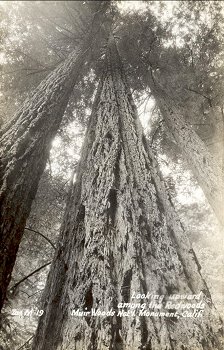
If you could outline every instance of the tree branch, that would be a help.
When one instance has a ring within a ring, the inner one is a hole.
[[[46,67],[41,69],[35,68],[21,68],[10,71],[3,72],[1,76],[8,75],[18,72],[23,71],[30,71],[30,73],[27,73],[26,76],[27,76],[38,73],[45,71],[54,69],[56,67],[54,66],[50,67]]]
[[[186,88],[184,89],[195,93],[202,96],[203,97],[208,100],[210,108],[211,106],[212,108],[212,99],[209,97],[198,91],[191,88]]]
[[[30,228],[26,227],[25,228],[26,230],[36,233],[43,237],[46,241],[48,241],[49,244],[55,249],[57,248],[55,246],[50,239],[40,232]]]
[[[47,266],[50,265],[52,261],[50,261],[46,263],[35,270],[28,275],[26,276],[22,279],[9,289],[9,291],[13,291],[22,283],[30,277],[34,275],[34,274],[38,272]]]
[[[50,22],[51,26],[53,24],[55,30],[65,36],[71,39],[72,41],[75,36],[75,33],[61,25],[56,22],[51,18],[53,17],[49,17],[44,13],[43,13],[41,9],[37,7],[37,10],[43,17],[45,19],[49,22]],[[67,34],[61,31],[64,31],[70,34],[72,35],[70,36]]]
[[[14,47],[13,43],[8,39],[11,44],[12,44],[12,48],[11,51],[17,52],[19,53],[30,60],[34,61],[36,64],[44,68],[45,68],[47,67],[43,64],[37,59],[31,56],[27,53],[17,47]]]
[[[26,76],[28,76],[41,73],[44,72],[52,70],[56,67],[54,66],[52,67],[47,67],[42,69],[36,70],[38,69],[34,70],[32,71],[34,72],[27,73]]]
[[[24,346],[30,342],[30,339],[31,341],[34,337],[34,335],[33,335],[21,346],[16,350],[21,350]]]

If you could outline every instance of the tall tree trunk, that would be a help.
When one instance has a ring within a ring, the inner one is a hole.
[[[222,349],[212,320],[216,319],[213,305],[206,305],[204,318],[157,318],[134,315],[127,317],[120,317],[117,313],[117,303],[137,303],[131,299],[133,292],[166,295],[174,293],[190,294],[201,292],[210,300],[209,292],[201,276],[199,264],[178,220],[166,192],[153,156],[148,148],[131,95],[128,89],[114,39],[110,37],[108,45],[107,63],[104,75],[100,83],[84,144],[76,182],[71,188],[61,233],[60,242],[48,278],[44,296],[44,314],[39,323],[33,346],[33,350],[75,350],[131,349],[174,350]],[[72,310],[93,312],[93,309],[109,312],[109,316],[71,316]],[[110,309],[116,310],[115,315],[110,314]]]
[[[223,173],[224,173],[224,110],[222,105],[221,110],[221,124],[220,122],[221,126],[221,132],[222,130],[221,137],[221,143],[220,141],[221,145],[220,149],[221,157],[221,165]],[[224,176],[223,178],[223,183],[224,181]]]
[[[76,50],[39,85],[30,99],[26,101],[10,123],[5,128],[1,134],[0,144],[1,150],[0,179],[0,236],[1,240],[0,255],[1,266],[0,269],[0,311],[5,300],[7,287],[10,281],[11,275],[19,245],[25,228],[25,223],[30,211],[32,202],[35,196],[37,189],[39,180],[44,170],[49,153],[51,142],[59,126],[73,88],[81,71],[82,66],[86,62],[89,49],[94,42],[96,33],[99,31],[105,11],[108,6],[105,2],[99,2],[98,12],[93,14],[92,26],[79,50]]]
[[[183,115],[181,115],[180,109],[174,104],[171,96],[168,96],[164,90],[152,77],[149,84],[151,90],[169,130],[173,136],[184,156],[204,193],[216,216],[220,223],[224,226],[224,173],[222,168],[215,158],[209,151],[205,144],[193,129],[192,127],[185,122]]]

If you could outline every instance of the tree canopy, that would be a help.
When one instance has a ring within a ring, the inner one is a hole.
[[[208,203],[192,170],[166,122],[152,86],[153,82],[168,96],[171,107],[175,107],[182,116],[184,121],[196,134],[205,145],[218,167],[223,171],[224,163],[224,119],[223,100],[224,94],[223,77],[224,73],[223,60],[224,10],[222,2],[214,1],[112,1],[105,17],[103,27],[94,40],[78,81],[71,94],[61,123],[53,142],[45,170],[40,181],[38,189],[26,227],[24,237],[19,249],[3,317],[4,325],[2,339],[5,349],[18,348],[28,341],[24,348],[28,348],[35,329],[38,317],[30,319],[12,316],[12,309],[39,307],[41,292],[44,286],[49,264],[52,259],[61,224],[70,182],[76,180],[76,166],[79,160],[81,147],[96,92],[97,84],[102,72],[108,29],[111,25],[123,63],[125,72],[143,125],[146,138],[157,159],[165,179],[165,183],[197,254],[217,307],[222,312],[223,301],[221,263],[223,258],[222,241],[223,231]],[[36,87],[84,41],[85,35],[93,20],[92,13],[97,13],[101,1],[12,1],[0,3],[0,66],[2,78],[0,84],[0,120],[3,130],[26,99],[31,97]]]

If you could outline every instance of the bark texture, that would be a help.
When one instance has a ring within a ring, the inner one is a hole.
[[[0,142],[1,152],[0,175],[0,236],[1,240],[0,257],[1,264],[0,273],[0,309],[2,308],[6,295],[7,287],[10,281],[11,275],[19,245],[24,231],[25,223],[30,211],[32,202],[36,193],[40,177],[44,170],[51,145],[51,142],[56,133],[68,102],[69,97],[81,71],[82,66],[85,62],[90,48],[94,41],[94,37],[100,26],[100,20],[103,15],[102,11],[108,6],[104,4],[94,16],[92,23],[91,34],[87,33],[86,39],[81,47],[75,51],[55,70],[38,86],[30,99],[26,101],[10,123],[5,128],[2,132]]]
[[[44,314],[39,323],[33,346],[33,350],[54,350],[58,349],[95,350],[113,349],[134,350],[140,349],[163,350],[178,350],[221,349],[213,306],[208,306],[203,319],[171,319],[136,316],[123,317],[117,316],[91,316],[75,317],[70,315],[72,310],[88,311],[94,308],[102,311],[117,310],[118,302],[131,302],[131,292],[164,294],[181,293],[197,293],[201,291],[210,299],[209,292],[200,274],[200,266],[177,218],[160,176],[157,165],[151,152],[148,148],[131,95],[128,89],[114,39],[111,37],[108,44],[107,67],[100,83],[84,144],[76,182],[71,188],[61,233],[59,245],[49,274],[44,296]]]
[[[210,152],[205,144],[193,129],[191,126],[186,123],[183,116],[177,106],[175,106],[170,96],[168,96],[155,80],[151,79],[150,82],[150,88],[154,96],[168,128],[181,150],[193,173],[204,193],[216,216],[220,223],[224,226],[224,172],[217,159]]]

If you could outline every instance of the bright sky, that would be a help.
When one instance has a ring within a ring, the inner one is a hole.
[[[173,1],[165,0],[167,1],[163,1],[163,2],[165,6],[165,11],[161,13],[160,5],[159,7],[160,3],[159,1],[154,1],[153,6],[151,6],[151,8],[155,14],[160,16],[162,21],[163,20],[168,20],[169,18],[172,14],[173,8],[177,5],[179,1]],[[121,1],[120,3],[116,3],[121,12],[138,11],[144,11],[148,5],[148,4],[142,1]],[[147,2],[150,3],[150,1]]]

